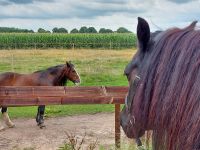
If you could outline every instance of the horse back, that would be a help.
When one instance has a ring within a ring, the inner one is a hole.
[[[0,86],[13,86],[15,83],[17,79],[18,81],[18,79],[21,75],[21,74],[10,72],[6,72],[1,74],[0,75]]]
[[[36,80],[32,80],[35,79],[34,75],[30,74],[22,74],[11,72],[7,72],[0,74],[0,86],[37,86]]]
[[[11,72],[6,72],[1,74],[0,75],[0,86],[52,86],[53,84],[52,79],[46,75],[42,76],[41,77],[41,73],[35,72],[37,73],[27,74],[22,74]]]

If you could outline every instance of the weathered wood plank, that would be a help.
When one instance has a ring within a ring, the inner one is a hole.
[[[88,87],[72,87],[54,86],[0,86],[0,96],[16,96],[20,95],[31,96],[59,96],[68,95],[73,96],[82,95],[86,95],[91,94],[89,95],[94,96],[111,95],[109,96],[116,95],[125,95],[123,94],[127,93],[128,89],[127,87],[121,87],[123,86],[117,87],[102,87],[104,86],[98,87],[94,86]]]
[[[47,97],[17,97],[11,96],[13,97],[0,97],[0,106],[10,106],[8,107],[15,106],[29,106],[48,105],[57,105],[76,104],[123,104],[124,102],[124,97],[120,97],[102,96],[91,97],[89,96],[84,97],[80,96],[72,97],[68,96],[58,97],[60,96],[49,97],[45,96]]]

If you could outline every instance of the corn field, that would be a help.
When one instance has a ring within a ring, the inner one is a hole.
[[[94,49],[119,49],[134,48],[136,45],[136,38],[134,34],[133,33],[123,34],[119,33],[107,34],[62,34],[40,33],[3,33],[1,34],[0,35],[0,49],[39,49],[58,48],[72,49],[76,48],[81,49],[79,48]]]

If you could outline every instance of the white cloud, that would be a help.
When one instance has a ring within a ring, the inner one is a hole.
[[[114,30],[121,26],[125,27],[132,31],[135,31],[138,16],[146,18],[150,22],[152,30],[156,30],[155,24],[159,26],[164,29],[173,26],[180,26],[180,27],[188,25],[188,23],[194,20],[200,20],[200,13],[199,9],[200,5],[200,0],[195,0],[191,1],[187,0],[182,1],[178,0],[174,1],[170,0],[145,0],[141,2],[141,0],[84,0],[86,1],[78,0],[49,0],[51,1],[43,0],[42,1],[36,0],[27,0],[29,1],[21,0],[2,0],[0,3],[0,26],[15,26],[13,27],[32,29],[36,30],[40,27],[50,30],[55,26],[60,27],[64,27],[70,30],[75,27],[79,28],[82,26],[93,26],[97,28],[103,27],[110,28]]]

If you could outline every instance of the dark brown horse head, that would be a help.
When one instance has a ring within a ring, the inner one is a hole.
[[[196,106],[200,99],[200,77],[199,79],[200,71],[200,30],[195,30],[196,20],[187,27],[182,29],[176,28],[169,29],[165,31],[159,31],[151,34],[148,22],[141,18],[138,18],[137,32],[138,46],[138,51],[129,64],[125,67],[124,74],[126,75],[129,82],[129,90],[125,101],[125,105],[121,113],[121,125],[126,135],[130,138],[135,138],[139,146],[141,143],[139,139],[147,130],[153,130],[154,139],[155,149],[200,149],[199,139],[200,141],[200,118],[196,116],[197,112],[200,113],[200,105]]]
[[[73,83],[77,85],[80,84],[81,80],[80,81],[80,77],[78,73],[75,69],[75,67],[71,62],[71,61],[67,62],[66,63],[66,70],[65,75],[67,78],[68,79],[73,82]]]
[[[139,137],[140,137],[145,134],[146,127],[145,123],[145,119],[144,117],[142,121],[142,115],[140,112],[140,107],[142,107],[138,104],[141,103],[134,100],[135,99],[135,95],[138,89],[142,86],[141,79],[143,78],[142,73],[145,68],[149,62],[149,56],[151,55],[152,47],[153,47],[155,42],[160,35],[162,35],[162,31],[157,31],[153,33],[150,32],[150,28],[148,22],[142,18],[138,17],[137,33],[138,45],[138,50],[136,54],[133,57],[130,63],[125,67],[124,74],[126,75],[129,82],[129,91],[125,100],[125,105],[121,113],[121,125],[124,131],[129,138],[135,138],[137,142],[138,140],[138,145],[140,145],[140,142]]]
[[[150,29],[148,24],[144,19],[140,18],[138,18],[137,32],[138,44],[138,50],[136,54],[133,58],[131,62],[127,65],[124,71],[125,76],[126,75],[129,82],[129,91],[127,96],[125,100],[125,105],[121,113],[121,125],[126,134],[129,138],[134,138],[138,139],[140,137],[144,134],[145,130],[141,125],[136,115],[133,115],[133,104],[135,93],[139,87],[141,83],[140,84],[141,77],[140,72],[143,62],[144,64],[145,53],[148,53],[150,37]]]

